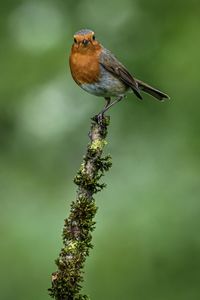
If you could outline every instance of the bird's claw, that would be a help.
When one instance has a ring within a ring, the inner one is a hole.
[[[91,119],[93,120],[99,124],[100,125],[104,124],[103,123],[104,115],[101,111],[100,113],[96,115]]]

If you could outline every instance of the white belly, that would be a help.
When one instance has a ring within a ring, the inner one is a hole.
[[[125,94],[127,92],[128,88],[125,84],[116,77],[110,73],[102,67],[101,68],[101,76],[99,81],[94,83],[86,84],[82,84],[81,87],[86,91],[97,96],[109,97],[116,96],[121,96]]]

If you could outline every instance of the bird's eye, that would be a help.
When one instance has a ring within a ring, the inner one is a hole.
[[[92,38],[93,38],[94,41],[95,39],[95,35],[94,34]]]
[[[74,43],[77,43],[77,39],[75,37],[74,39]]]

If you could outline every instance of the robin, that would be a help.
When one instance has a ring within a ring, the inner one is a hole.
[[[165,99],[169,99],[168,95],[133,77],[122,63],[120,63],[116,57],[108,50],[101,45],[96,39],[93,31],[88,29],[83,29],[75,33],[74,38],[74,42],[72,46],[69,61],[72,77],[79,86],[86,91],[94,95],[104,97],[106,102],[103,110],[97,115],[102,117],[105,112],[112,106],[123,99],[128,91],[133,91],[136,96],[142,100],[141,91],[143,91],[151,95],[155,98],[161,101]],[[115,97],[115,99],[111,102],[111,97]]]

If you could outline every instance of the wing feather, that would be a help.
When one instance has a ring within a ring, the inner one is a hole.
[[[103,49],[100,56],[100,63],[104,68],[115,76],[133,90],[133,91],[139,99],[142,99],[142,96],[141,96],[139,87],[137,82],[124,66],[120,63],[114,55],[108,50],[104,48]]]

